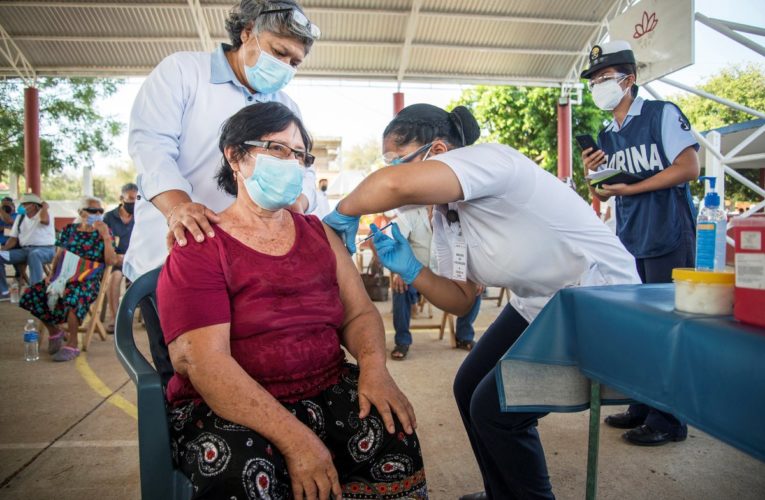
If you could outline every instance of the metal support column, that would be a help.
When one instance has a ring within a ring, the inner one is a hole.
[[[393,113],[394,117],[405,107],[404,102],[404,93],[399,91],[394,93],[393,94]]]
[[[557,113],[558,121],[557,125],[558,145],[558,178],[568,183],[572,183],[571,176],[572,178],[571,133],[571,110],[570,99],[566,96],[562,96],[559,100],[557,107]]]
[[[592,199],[592,203],[591,205],[593,209],[596,214],[599,218],[601,215],[601,201],[597,198],[593,196]],[[616,216],[612,212],[611,217],[612,217]]]
[[[586,488],[586,500],[595,500],[597,493],[598,460],[601,405],[601,388],[599,382],[591,380],[590,413],[588,447]]]
[[[38,89],[34,87],[26,87],[24,91],[24,154],[26,185],[26,191],[41,195],[41,188],[40,152],[39,129],[39,96]]]

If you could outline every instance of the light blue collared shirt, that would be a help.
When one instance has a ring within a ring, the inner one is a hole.
[[[167,254],[164,242],[167,226],[164,216],[148,200],[161,193],[171,190],[185,191],[193,200],[218,213],[228,207],[235,199],[218,189],[214,177],[221,163],[222,155],[218,147],[220,129],[225,120],[245,106],[258,102],[281,102],[300,117],[300,112],[296,104],[282,90],[271,94],[252,93],[236,77],[225,55],[226,45],[221,45],[213,53],[181,52],[170,55],[161,62],[146,79],[133,104],[129,128],[128,149],[137,169],[141,198],[135,206],[135,225],[125,260],[124,273],[130,280],[162,264]],[[309,212],[316,206],[315,169],[305,170],[303,191],[309,199]]]
[[[674,162],[675,158],[684,150],[689,147],[698,144],[690,130],[690,127],[686,128],[687,122],[675,106],[666,103],[662,109],[661,137],[664,148],[664,154],[670,162]],[[640,97],[636,97],[629,109],[624,121],[620,127],[614,118],[605,128],[605,132],[619,132],[631,121],[634,116],[640,115],[643,107],[644,99]]]

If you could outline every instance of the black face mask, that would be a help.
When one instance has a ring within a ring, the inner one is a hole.
[[[7,214],[11,214],[13,211],[12,207],[7,205],[3,205],[5,206],[2,206],[3,212],[4,210]]]
[[[124,202],[122,205],[125,210],[128,214],[133,215],[134,212],[135,202]]]
[[[326,192],[327,190],[327,186],[321,186],[320,189],[322,192]]]

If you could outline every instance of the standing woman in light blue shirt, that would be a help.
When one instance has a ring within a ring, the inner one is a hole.
[[[165,236],[170,241],[177,239],[182,246],[187,243],[184,235],[187,228],[197,241],[214,236],[210,223],[219,221],[216,214],[231,205],[232,199],[217,189],[214,177],[220,158],[217,142],[221,124],[244,106],[258,102],[280,102],[300,116],[297,106],[282,90],[289,82],[320,34],[318,27],[311,23],[295,0],[241,0],[228,16],[225,24],[232,44],[221,44],[214,53],[180,52],[166,57],[146,79],[133,105],[129,131],[129,153],[137,168],[141,196],[135,207],[135,225],[130,246],[125,258],[124,273],[131,280],[162,264],[167,254]],[[315,169],[305,169],[303,194],[291,208],[305,213],[315,206]]]

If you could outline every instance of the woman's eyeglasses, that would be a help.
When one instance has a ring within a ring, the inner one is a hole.
[[[83,211],[90,214],[103,214],[105,209],[101,208],[96,208],[88,207],[86,208],[82,208]]]
[[[289,159],[292,155],[301,164],[305,167],[309,167],[312,166],[315,160],[315,156],[305,151],[294,149],[281,143],[273,141],[266,141],[252,140],[243,142],[243,148],[248,155],[252,156],[245,146],[251,146],[261,148],[266,150],[273,156],[282,159]]]
[[[424,152],[431,147],[433,143],[432,142],[424,145],[419,148],[413,152],[402,157],[396,157],[394,152],[387,153],[382,156],[383,161],[386,166],[390,166],[397,165],[410,162],[415,158]]]

